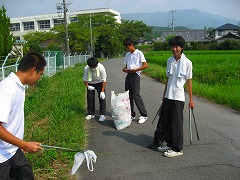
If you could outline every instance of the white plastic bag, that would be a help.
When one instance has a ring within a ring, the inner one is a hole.
[[[131,111],[129,95],[129,91],[124,92],[117,95],[113,92],[115,91],[111,91],[111,111],[115,126],[117,130],[120,130],[125,128],[129,126],[130,126],[132,120],[131,119]]]
[[[71,171],[71,175],[75,174],[75,173],[78,169],[84,160],[85,158],[86,160],[87,166],[89,170],[89,171],[93,171],[93,162],[96,162],[97,157],[93,151],[89,150],[88,151],[80,152],[76,153],[74,157],[74,164]]]

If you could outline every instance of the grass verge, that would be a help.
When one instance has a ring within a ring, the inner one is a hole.
[[[86,89],[82,80],[84,65],[78,65],[72,68],[69,68],[61,72],[50,78],[46,77],[42,78],[35,87],[29,88],[26,94],[25,109],[25,115],[26,119],[25,124],[25,140],[41,142],[43,144],[75,149],[85,149],[87,141],[84,116],[85,114],[85,93]],[[41,153],[31,154],[27,154],[27,157],[32,165],[36,179],[74,179],[74,176],[70,176],[70,171],[73,164],[74,154],[77,152],[66,152],[59,150],[51,149],[49,150],[45,149],[45,151]]]

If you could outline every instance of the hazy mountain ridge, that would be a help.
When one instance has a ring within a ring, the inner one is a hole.
[[[209,13],[200,11],[195,9],[189,9],[187,10],[177,10],[173,13],[174,17],[174,26],[182,26],[186,27],[190,29],[204,29],[204,27],[212,27],[216,28],[223,25],[227,23],[230,23],[236,25],[240,22],[240,20],[229,18],[227,18]],[[162,12],[158,11],[160,12],[139,13],[137,13],[121,14],[121,18],[124,20],[141,20],[145,23],[150,26],[154,26],[165,27],[171,26],[172,20],[172,13],[168,12]]]

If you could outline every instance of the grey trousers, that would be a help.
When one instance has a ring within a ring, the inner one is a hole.
[[[147,117],[148,116],[141,96],[140,95],[140,76],[138,74],[134,73],[128,73],[125,80],[125,91],[129,90],[130,103],[131,107],[131,116],[134,117],[135,117],[136,114],[134,110],[134,101],[138,109],[141,116]]]

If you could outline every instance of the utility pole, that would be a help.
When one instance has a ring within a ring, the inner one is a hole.
[[[60,11],[57,13],[61,13],[60,12],[63,8],[64,19],[65,35],[65,43],[66,55],[68,56],[70,54],[69,45],[68,31],[68,27],[67,14],[68,9],[67,8],[68,4],[64,1],[66,0],[63,0],[63,2],[59,4],[58,2],[57,6],[57,10]]]
[[[90,12],[90,42],[91,40],[90,45],[90,49],[91,47],[90,51],[91,49],[90,56],[93,56],[93,45],[92,32],[92,24],[91,19],[92,21],[91,17],[92,17]]]
[[[175,19],[174,18],[174,13],[176,12],[173,8],[172,11],[170,11],[172,14],[172,22],[171,23],[172,29],[174,32],[174,23]]]

